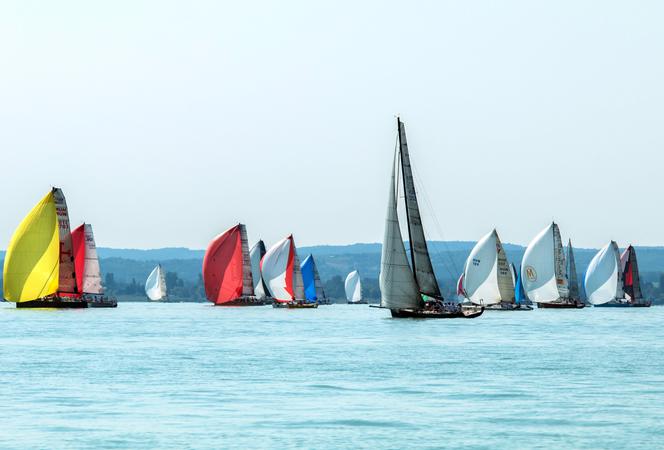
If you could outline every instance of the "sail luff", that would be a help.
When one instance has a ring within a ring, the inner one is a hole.
[[[440,289],[431,262],[417,199],[404,124],[397,118],[399,134],[400,154],[401,167],[403,176],[404,191],[411,257],[412,268],[420,291],[424,294],[435,297],[441,297]]]
[[[495,228],[493,232],[495,236],[497,253],[496,256],[496,262],[497,272],[496,270],[498,288],[500,293],[500,298],[503,303],[515,303],[515,282],[505,251]]]
[[[397,211],[395,178],[397,167],[397,152],[395,148],[395,155],[392,165],[384,235],[381,256],[381,269],[379,277],[379,283],[381,294],[381,306],[392,309],[420,308],[423,304],[413,273],[409,264],[400,229]]]
[[[290,238],[291,246],[291,251],[293,254],[294,261],[293,266],[293,295],[295,300],[306,300],[304,292],[304,285],[301,271],[300,262],[297,251],[292,234]]]
[[[160,295],[160,299],[163,299],[167,297],[167,286],[165,272],[162,267],[159,263],[158,268],[158,284]]]

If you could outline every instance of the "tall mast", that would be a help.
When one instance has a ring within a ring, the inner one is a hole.
[[[402,170],[407,221],[411,254],[412,268],[420,293],[434,297],[441,297],[440,289],[434,273],[428,250],[419,208],[407,143],[404,125],[398,117],[400,161]]]
[[[403,183],[405,204],[407,213],[406,218],[408,232],[410,252],[410,256],[412,269],[414,274],[416,274],[415,252],[413,247],[413,243],[410,219],[408,215],[409,203],[408,196],[408,188],[406,182],[406,176],[403,172],[404,164],[404,155],[402,150],[403,144],[402,137],[402,124],[399,117],[397,117],[398,127],[399,150],[400,162],[402,170],[402,179]],[[397,169],[397,176],[398,174],[398,167]]]

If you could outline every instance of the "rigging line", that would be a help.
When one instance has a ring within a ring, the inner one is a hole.
[[[443,264],[447,272],[450,276],[452,280],[455,280],[460,272],[458,267],[452,256],[448,245],[444,237],[443,231],[432,204],[422,182],[422,178],[414,165],[411,164],[416,176],[418,187],[427,206],[427,211],[430,211],[430,213],[437,231],[441,238],[444,249],[444,253],[436,249],[434,253],[438,255],[445,253],[450,264]],[[450,265],[456,273],[455,275],[450,269]]]

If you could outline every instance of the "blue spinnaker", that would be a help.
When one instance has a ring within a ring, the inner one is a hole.
[[[304,286],[305,298],[308,302],[315,302],[318,300],[316,292],[315,281],[315,263],[312,255],[308,255],[301,264],[301,270],[303,281]]]

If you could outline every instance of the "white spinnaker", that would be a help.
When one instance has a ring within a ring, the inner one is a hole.
[[[534,302],[551,302],[559,299],[560,295],[556,281],[554,245],[554,224],[552,223],[538,234],[529,244],[526,250],[522,261],[521,274],[522,283],[525,291],[529,299]]]
[[[618,296],[620,256],[617,253],[617,247],[613,241],[598,251],[591,261],[588,267],[585,278],[584,283],[587,296],[589,302],[594,305],[604,304],[617,298]]]
[[[358,302],[362,300],[361,291],[361,282],[359,272],[356,270],[347,275],[346,279],[344,284],[347,301],[352,302]]]
[[[381,269],[379,279],[379,283],[381,294],[381,306],[392,309],[402,309],[419,308],[421,303],[421,297],[412,271],[409,265],[400,229],[397,212],[395,175],[396,167],[393,163],[385,227],[381,258]]]
[[[254,294],[256,298],[261,300],[265,299],[267,295],[263,287],[263,282],[261,276],[260,261],[263,256],[264,248],[262,240],[260,240],[250,249],[250,256],[252,276],[254,288]]]
[[[101,279],[100,267],[98,259],[92,226],[86,223],[84,227],[85,253],[84,271],[83,275],[82,288],[83,293],[98,294],[103,294],[103,289]]]
[[[160,265],[157,265],[150,274],[146,280],[145,289],[146,294],[150,300],[157,301],[163,299],[165,296],[166,288],[164,279],[164,275]]]
[[[286,289],[286,274],[291,247],[290,236],[279,241],[268,250],[263,258],[262,263],[261,270],[263,278],[272,297],[278,300],[285,301],[290,301],[294,299],[293,295]]]
[[[472,302],[479,305],[489,305],[499,303],[501,298],[497,277],[497,252],[496,243],[497,243],[495,231],[492,231],[479,240],[468,256],[465,264],[463,278],[463,286],[468,299]]]

